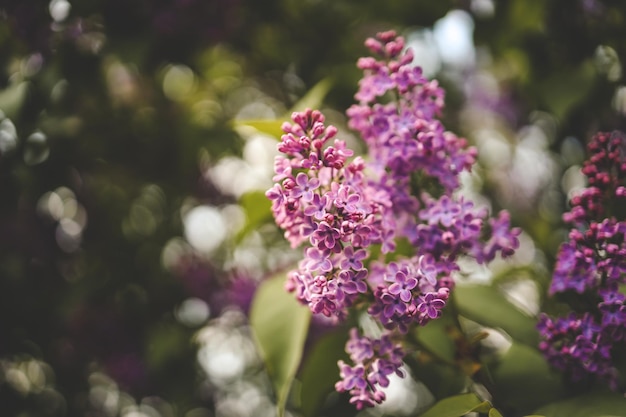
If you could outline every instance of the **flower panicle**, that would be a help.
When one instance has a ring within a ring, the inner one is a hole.
[[[626,136],[621,132],[598,132],[587,145],[590,155],[581,170],[588,180],[588,186],[571,199],[571,210],[564,215],[564,220],[573,226],[567,242],[563,243],[559,250],[549,291],[550,295],[572,293],[590,307],[585,311],[573,313],[566,317],[553,318],[545,314],[541,316],[538,327],[542,338],[540,348],[549,361],[558,369],[567,373],[574,381],[594,377],[606,383],[614,390],[620,389],[620,376],[614,363],[614,355],[626,346],[626,307],[624,294],[620,292],[619,286],[626,283],[626,225],[624,213],[619,210],[624,204],[624,188],[626,181]]]
[[[404,353],[401,345],[393,342],[389,334],[384,334],[378,339],[361,336],[356,328],[351,328],[350,337],[346,344],[346,351],[355,365],[351,366],[343,361],[338,362],[341,380],[336,383],[335,387],[338,392],[349,392],[351,396],[350,402],[359,410],[365,407],[370,407],[383,402],[386,396],[382,389],[388,387],[390,382],[389,377],[393,374],[403,377],[401,368]]]
[[[509,213],[503,212],[494,218],[453,192],[458,189],[460,172],[471,170],[476,153],[464,140],[445,130],[437,116],[443,107],[443,91],[436,82],[425,79],[420,68],[412,65],[412,53],[405,49],[404,40],[390,30],[368,40],[366,44],[379,58],[362,58],[357,64],[365,72],[355,98],[360,103],[347,110],[348,125],[360,134],[368,148],[367,158],[356,156],[337,135],[337,128],[326,125],[323,114],[315,110],[293,113],[291,123],[285,123],[275,162],[275,185],[265,194],[271,201],[274,218],[293,248],[303,247],[303,258],[289,274],[285,288],[314,313],[339,321],[345,318],[353,307],[370,315],[388,332],[404,334],[413,326],[421,326],[441,316],[454,285],[453,272],[460,270],[456,260],[461,256],[471,257],[482,263],[489,262],[498,254],[509,257],[518,246],[519,229],[511,227]],[[384,394],[373,386],[384,386],[387,376],[399,367],[380,360],[381,351],[376,351],[368,363],[353,358],[355,366],[339,363],[342,380],[336,389],[349,392],[358,408],[383,401]],[[395,253],[400,239],[410,242],[414,252],[405,257]],[[434,190],[416,180],[417,176],[433,178],[441,186]],[[368,374],[377,369],[370,381]]]

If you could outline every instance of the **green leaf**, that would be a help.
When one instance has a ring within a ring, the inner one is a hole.
[[[311,313],[309,309],[297,302],[293,295],[286,292],[284,288],[285,276],[280,274],[263,282],[257,290],[251,306],[250,322],[254,338],[265,364],[277,397],[278,415],[283,417],[287,399],[292,382],[301,360],[304,345],[308,331]]]
[[[442,399],[459,393],[466,387],[467,383],[468,377],[462,373],[459,369],[453,366],[431,361],[432,362],[420,363],[414,364],[410,363],[412,371],[417,379],[423,383],[433,395],[437,399]]]
[[[319,108],[322,104],[324,99],[332,86],[333,82],[330,78],[324,78],[311,88],[299,101],[295,103],[286,116],[291,118],[291,113],[295,112],[302,111],[308,108],[313,109]]]
[[[440,401],[435,404],[423,414],[419,417],[460,417],[472,412],[478,412],[487,413],[492,407],[490,403],[486,401],[481,401],[474,393],[468,393],[446,398]]]
[[[553,403],[542,407],[535,411],[538,414],[548,417],[618,417],[626,415],[626,399],[622,394],[604,391],[600,392],[594,392],[577,396],[577,397]]]
[[[239,203],[246,215],[246,222],[243,228],[238,233],[236,240],[238,242],[251,231],[256,229],[263,224],[272,220],[271,203],[263,191],[252,191],[242,195],[240,198]]]
[[[349,334],[345,331],[339,331],[325,335],[315,344],[303,365],[300,375],[302,396],[301,401],[301,411],[307,417],[315,416],[323,404],[325,397],[334,390],[334,385],[339,379],[339,369],[337,363],[340,359],[346,361],[350,359],[345,351],[345,346]]]
[[[284,116],[277,119],[259,119],[237,120],[233,121],[233,125],[236,129],[243,130],[252,128],[257,131],[279,139],[284,133],[281,127],[285,121],[289,121],[293,112],[302,111],[308,108],[315,109],[321,106],[325,97],[332,86],[332,82],[328,77],[319,82],[308,91]]]
[[[450,328],[454,326],[454,322],[446,309],[443,314],[439,319],[431,321],[424,326],[415,328],[415,336],[420,345],[424,347],[428,353],[440,360],[448,364],[455,364],[456,349],[454,341],[450,333]]]
[[[489,369],[493,384],[492,393],[498,400],[500,404],[504,404],[522,411],[530,411],[539,406],[563,397],[565,390],[562,384],[560,375],[551,368],[541,353],[535,349],[519,343],[513,343],[507,352],[493,364],[489,364]]]
[[[538,85],[541,93],[547,105],[552,112],[559,120],[563,120],[573,108],[585,99],[591,90],[597,74],[593,61],[590,59],[585,61],[576,68],[572,68],[564,69],[554,74]]]
[[[536,329],[536,319],[524,313],[508,301],[498,289],[485,285],[471,285],[458,285],[455,289],[455,300],[460,314],[484,326],[502,329],[514,339],[528,345],[535,346],[538,342],[538,333]]]
[[[491,281],[491,286],[497,287],[499,285],[512,281],[516,281],[522,279],[530,279],[536,281],[544,278],[541,276],[546,274],[534,265],[530,264],[531,265],[512,265],[506,268],[494,275]]]
[[[501,413],[495,408],[491,408],[489,411],[488,416],[491,417],[503,417]]]
[[[252,128],[257,131],[276,138],[279,140],[284,133],[281,127],[282,125],[288,119],[249,119],[245,120],[235,120],[233,123],[235,128],[238,128],[239,130]]]

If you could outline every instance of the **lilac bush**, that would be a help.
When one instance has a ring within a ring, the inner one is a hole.
[[[552,365],[568,374],[575,382],[592,376],[605,382],[614,390],[623,389],[619,372],[615,365],[615,355],[626,346],[626,297],[619,287],[626,282],[626,253],[624,212],[626,175],[626,136],[621,132],[599,133],[594,136],[588,147],[591,154],[582,170],[588,181],[588,186],[571,200],[571,210],[564,214],[564,220],[572,226],[568,240],[560,247],[549,293],[553,295],[564,294],[574,295],[577,301],[574,312],[565,317],[553,318],[545,314],[540,317],[539,328],[542,338],[540,348]]]
[[[458,257],[470,257],[479,263],[489,262],[499,253],[506,258],[518,247],[519,228],[511,228],[509,214],[503,211],[494,218],[458,194],[460,173],[471,170],[477,153],[465,140],[446,130],[439,119],[444,103],[444,92],[436,82],[425,78],[420,68],[412,64],[413,53],[405,48],[403,39],[390,30],[366,41],[366,45],[376,57],[360,58],[357,66],[365,72],[355,97],[358,102],[347,110],[349,127],[357,131],[369,149],[366,157],[356,156],[337,135],[337,128],[326,125],[324,115],[315,109],[292,114],[293,123],[285,123],[275,163],[275,184],[266,194],[271,201],[274,218],[292,247],[302,247],[304,255],[297,268],[289,272],[286,287],[315,314],[323,315],[337,322],[346,319],[352,310],[364,311],[381,324],[384,331],[379,338],[361,335],[354,328],[346,348],[355,366],[339,363],[341,381],[336,384],[337,391],[348,391],[357,409],[382,402],[386,395],[380,390],[388,385],[388,374],[400,374],[405,340],[401,336],[413,326],[420,326],[440,317],[454,288],[453,273],[459,270]],[[399,241],[409,242],[412,253],[405,257],[396,249]]]

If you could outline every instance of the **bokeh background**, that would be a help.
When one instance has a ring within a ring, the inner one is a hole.
[[[256,286],[265,276],[292,264],[299,254],[289,250],[271,219],[263,192],[270,187],[276,140],[258,121],[287,120],[290,110],[310,94],[353,147],[363,146],[345,126],[344,110],[352,103],[360,74],[354,62],[366,52],[363,40],[381,30],[394,29],[404,35],[427,75],[438,79],[447,91],[444,124],[479,148],[479,164],[467,182],[468,193],[496,209],[510,209],[514,224],[523,228],[522,248],[514,260],[520,278],[515,284],[532,286],[523,304],[533,314],[543,308],[553,258],[567,231],[560,220],[570,194],[585,184],[579,171],[586,142],[595,131],[625,128],[626,80],[621,62],[626,56],[626,4],[618,0],[400,0],[391,2],[352,0],[0,0],[0,414],[4,416],[190,417],[275,416],[272,392],[247,327],[247,314]],[[416,399],[405,393],[401,408],[386,412],[411,415]],[[326,410],[327,415],[352,415],[356,412],[340,404]]]

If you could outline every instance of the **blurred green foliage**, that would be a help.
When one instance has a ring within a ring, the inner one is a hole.
[[[472,17],[477,58],[474,67],[459,71],[444,62],[436,75],[447,90],[446,126],[474,141],[478,119],[466,116],[475,102],[467,93],[469,71],[489,73],[508,106],[496,102],[496,127],[511,149],[516,149],[522,127],[536,124],[538,111],[554,123],[543,151],[556,163],[553,180],[542,184],[525,202],[508,198],[497,181],[509,181],[504,173],[482,162],[480,191],[496,207],[505,206],[534,242],[544,266],[526,274],[544,289],[553,257],[563,232],[559,216],[565,205],[567,190],[559,185],[565,171],[581,162],[576,151],[595,130],[624,128],[625,99],[623,61],[626,56],[626,4],[617,0],[402,1],[185,0],[30,1],[4,0],[0,4],[0,333],[0,403],[6,416],[122,416],[122,408],[107,410],[98,401],[98,387],[137,399],[158,397],[162,403],[149,403],[161,416],[241,415],[231,410],[215,412],[220,400],[214,380],[208,379],[197,362],[193,337],[209,318],[189,324],[176,313],[188,298],[204,300],[215,319],[228,303],[248,305],[244,290],[232,284],[237,273],[237,247],[256,231],[262,231],[262,243],[285,251],[259,190],[225,189],[209,172],[229,157],[241,158],[250,139],[232,120],[266,120],[259,130],[267,132],[321,80],[333,80],[323,102],[341,124],[341,112],[352,104],[359,75],[354,63],[364,52],[363,39],[389,27],[408,35],[431,28],[452,9],[461,9]],[[525,345],[515,345],[509,356],[520,355],[493,368],[493,379],[503,382],[494,403],[514,417],[554,399],[548,395],[524,404],[515,390],[533,390],[533,375],[545,372],[544,363]],[[196,206],[223,208],[239,204],[248,220],[234,237],[206,253],[185,243],[185,216]],[[458,306],[468,318],[508,330],[523,343],[532,344],[531,319],[502,298],[487,311],[472,303],[495,295],[475,294]],[[328,415],[351,415],[340,399],[332,398],[323,404],[301,403],[307,416],[322,407]],[[242,271],[257,281],[279,263],[267,261],[264,254],[256,271]],[[314,362],[306,365],[301,376],[303,387],[317,380]],[[324,349],[338,345],[331,339],[313,350],[312,356],[327,359]],[[186,248],[173,264],[167,262],[171,247]],[[523,371],[525,388],[507,378]],[[514,366],[517,360],[534,362],[527,370]],[[491,287],[469,287],[462,291],[498,291]],[[315,398],[323,398],[330,382],[323,378],[325,385]],[[540,303],[553,303],[539,291]],[[463,375],[453,373],[452,381],[463,380]],[[451,369],[431,373],[440,377]]]

